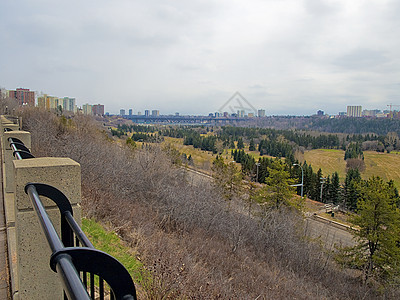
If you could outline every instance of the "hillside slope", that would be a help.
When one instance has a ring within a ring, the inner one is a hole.
[[[378,290],[360,283],[356,276],[337,267],[330,256],[317,244],[309,242],[305,235],[306,229],[302,217],[289,210],[269,210],[264,215],[249,217],[246,213],[230,210],[219,191],[207,182],[192,185],[182,170],[173,166],[168,156],[155,145],[148,145],[142,149],[132,150],[108,139],[90,119],[79,116],[69,120],[38,110],[26,110],[24,114],[24,129],[32,132],[32,151],[37,156],[67,156],[79,162],[82,167],[83,210],[85,215],[112,224],[117,232],[133,247],[143,263],[155,279],[147,286],[142,287],[147,299],[354,299],[396,298],[396,290]]]
[[[380,153],[373,151],[364,151],[364,160],[366,168],[364,172],[362,172],[362,178],[367,179],[372,176],[380,176],[385,181],[393,180],[397,188],[400,188],[400,154],[394,153]],[[346,174],[346,163],[344,160],[344,151],[340,150],[335,150],[320,149],[316,150],[312,150],[304,152],[304,159],[309,165],[310,163],[315,171],[321,168],[324,175],[329,175],[336,171],[339,173],[341,181],[344,181]]]

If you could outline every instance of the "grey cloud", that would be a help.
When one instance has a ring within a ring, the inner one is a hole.
[[[357,49],[335,59],[332,63],[342,68],[348,69],[369,70],[373,70],[380,66],[384,65],[390,61],[389,59],[383,51],[378,51],[370,49]]]
[[[315,81],[315,78],[309,77],[301,77],[303,78],[299,78],[294,81],[306,83]]]
[[[256,84],[251,86],[247,87],[250,89],[266,89],[266,86],[260,84]]]
[[[185,72],[192,71],[196,71],[201,70],[201,67],[199,65],[193,64],[188,63],[188,64],[179,63],[175,63],[174,66],[177,69]]]
[[[399,30],[400,1],[372,1],[367,6],[363,0],[287,0],[283,1],[243,0],[236,1],[192,0],[162,1],[99,0],[39,1],[2,1],[0,12],[0,39],[7,47],[0,47],[0,54],[8,60],[0,60],[0,80],[6,88],[15,88],[15,84],[46,92],[75,95],[79,104],[86,99],[102,100],[110,112],[119,112],[119,105],[136,107],[142,104],[185,113],[209,113],[217,102],[220,106],[238,89],[255,107],[265,108],[271,113],[300,114],[315,113],[317,107],[326,111],[343,111],[346,101],[366,101],[376,94],[379,100],[394,96],[398,86],[400,42],[398,38]],[[352,10],[354,5],[359,5],[359,10]],[[174,103],[174,107],[168,106],[166,102]],[[23,74],[15,71],[23,69]]]
[[[335,5],[332,1],[320,0],[304,0],[304,6],[308,13],[315,16],[320,17],[326,17],[337,13],[340,11],[340,7],[338,3],[335,3]]]
[[[248,86],[248,88],[243,91],[243,93],[249,96],[249,100],[251,98],[256,99],[260,99],[264,100],[268,97],[273,95],[274,94],[270,93],[266,85],[258,84],[253,84],[255,85]]]

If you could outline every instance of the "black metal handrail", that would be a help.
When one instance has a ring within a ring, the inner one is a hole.
[[[40,183],[28,183],[25,187],[25,192],[29,195],[39,219],[40,223],[52,252],[50,263],[52,270],[60,275],[64,290],[66,299],[103,299],[107,293],[104,282],[109,286],[110,299],[136,300],[136,292],[134,283],[129,273],[119,261],[106,253],[95,249],[92,244],[83,232],[73,216],[72,206],[66,196],[59,190],[49,185]],[[59,209],[61,216],[61,241],[40,199],[40,195],[46,197],[53,201]],[[8,138],[14,155],[17,159],[34,158],[27,147],[18,139],[14,138]],[[95,289],[95,282],[97,278],[98,284],[98,290]],[[78,247],[80,243],[84,247]],[[87,291],[90,287],[90,293]]]
[[[13,152],[13,156],[20,160],[22,159],[33,158],[34,158],[30,151],[24,144],[22,141],[16,138],[11,138],[11,137],[7,139],[10,143],[10,147],[12,148]]]

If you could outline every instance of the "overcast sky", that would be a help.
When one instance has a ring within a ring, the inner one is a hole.
[[[163,0],[78,0],[0,0],[0,87],[11,89],[23,87],[60,97],[76,97],[78,106],[87,103],[103,103],[107,112],[118,113],[120,108],[133,108],[134,113],[148,109],[159,109],[160,113],[203,114],[218,111],[237,90],[255,107],[265,109],[268,115],[310,115],[320,109],[329,114],[345,111],[347,105],[361,105],[366,109],[386,109],[389,103],[400,104],[400,0],[218,0]]]

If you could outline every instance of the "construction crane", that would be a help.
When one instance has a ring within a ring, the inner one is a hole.
[[[400,107],[400,105],[395,105],[391,103],[391,104],[386,105],[390,108],[390,111],[389,115],[392,120],[393,118],[392,107]]]

